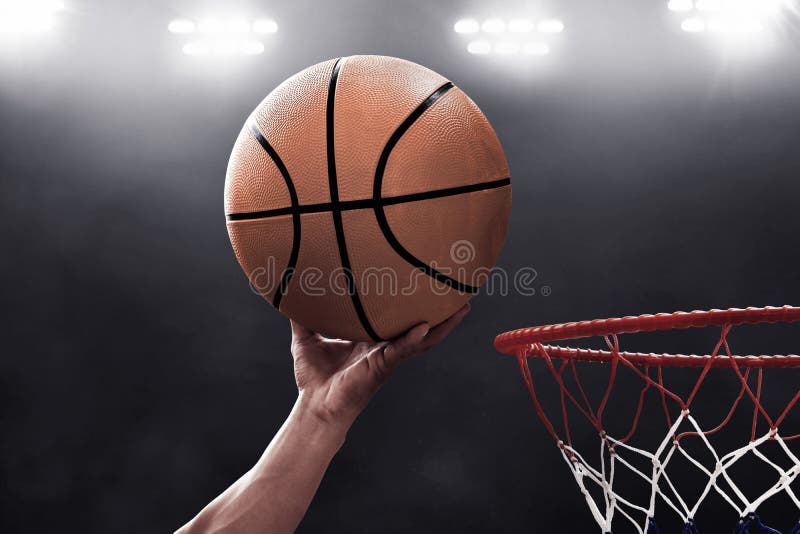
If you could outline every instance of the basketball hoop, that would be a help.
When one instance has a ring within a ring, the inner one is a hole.
[[[781,494],[797,512],[794,518],[769,518],[776,521],[794,521],[791,534],[800,534],[800,486],[792,485],[800,480],[800,434],[783,436],[779,430],[800,400],[800,389],[790,392],[789,400],[772,413],[765,408],[764,370],[779,368],[800,368],[800,355],[734,356],[727,340],[732,329],[741,324],[800,322],[800,307],[774,307],[684,312],[577,322],[520,329],[499,335],[495,340],[497,350],[516,357],[536,412],[557,444],[589,506],[590,512],[605,534],[621,523],[630,523],[639,534],[658,534],[657,515],[670,509],[683,524],[683,534],[699,534],[695,516],[712,493],[719,494],[737,515],[734,534],[781,533],[763,523],[757,511],[763,503]],[[710,326],[720,327],[720,336],[712,350],[706,355],[662,354],[622,351],[619,342],[619,334],[659,331]],[[701,425],[691,406],[712,371],[732,374],[739,390],[723,421],[717,425]],[[627,369],[640,384],[635,414],[627,432],[612,437],[604,420],[610,421],[609,400],[620,372]],[[666,430],[654,450],[633,446],[648,392],[654,393],[662,406]],[[541,361],[555,381],[560,395],[560,421],[550,418],[535,389],[529,358]],[[754,499],[741,490],[749,482],[731,472],[733,467],[744,458],[755,460],[778,479]],[[696,498],[688,499],[671,480],[670,467],[679,457],[689,462],[706,483]],[[578,451],[570,414],[578,412],[600,436],[600,460],[592,464],[587,455]],[[579,374],[580,362],[602,362],[608,365],[609,378],[599,402],[591,402]],[[737,409],[747,405],[753,410],[748,432],[737,443],[711,444],[715,434],[728,427]],[[672,367],[683,367],[685,373],[700,373],[687,395],[680,395],[668,386],[662,370]],[[650,487],[646,502],[615,487],[615,477],[622,471]],[[548,344],[555,342],[596,336],[604,338],[605,350],[593,350]],[[710,462],[684,447],[684,440],[695,438]],[[776,445],[785,469],[764,452],[765,444]],[[636,461],[645,461],[651,470],[635,466]],[[766,422],[766,433],[757,431]]]

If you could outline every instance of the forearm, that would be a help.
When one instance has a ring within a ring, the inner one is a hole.
[[[256,465],[201,511],[192,521],[181,529],[179,533],[210,532],[220,531],[239,532],[290,533],[296,528],[306,511],[332,458],[342,445],[347,429],[346,425],[321,420],[311,409],[309,401],[301,396],[295,404],[291,413]]]

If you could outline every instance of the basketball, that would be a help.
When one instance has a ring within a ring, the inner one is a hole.
[[[397,58],[366,55],[331,60],[307,68],[279,85],[253,111],[237,138],[228,164],[224,197],[228,234],[237,259],[254,290],[286,316],[328,337],[356,340],[391,339],[424,320],[433,326],[445,320],[477,293],[498,258],[507,230],[512,200],[509,170],[501,144],[485,116],[471,99],[448,79],[420,65]]]

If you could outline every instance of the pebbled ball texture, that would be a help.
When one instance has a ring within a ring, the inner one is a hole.
[[[439,324],[471,298],[495,264],[506,235],[511,204],[509,170],[500,142],[482,112],[463,92],[434,71],[402,59],[379,56],[351,56],[314,65],[283,82],[257,106],[237,138],[229,163],[225,186],[225,208],[228,230],[234,252],[252,287],[287,316],[324,336],[357,340],[391,339],[419,322]]]

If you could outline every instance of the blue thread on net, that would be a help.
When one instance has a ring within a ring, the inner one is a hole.
[[[695,521],[691,518],[689,518],[684,526],[682,530],[682,534],[700,534],[700,532]]]
[[[751,513],[740,519],[739,523],[734,530],[732,534],[751,534],[761,532],[759,533],[776,534],[781,534],[779,531],[763,524],[758,515],[754,513]],[[789,534],[797,534],[797,529],[800,525],[799,525]],[[751,527],[755,528],[757,530],[751,530]]]
[[[646,534],[660,534],[659,530],[655,522],[654,518],[650,517],[652,518],[648,518],[648,524]]]

